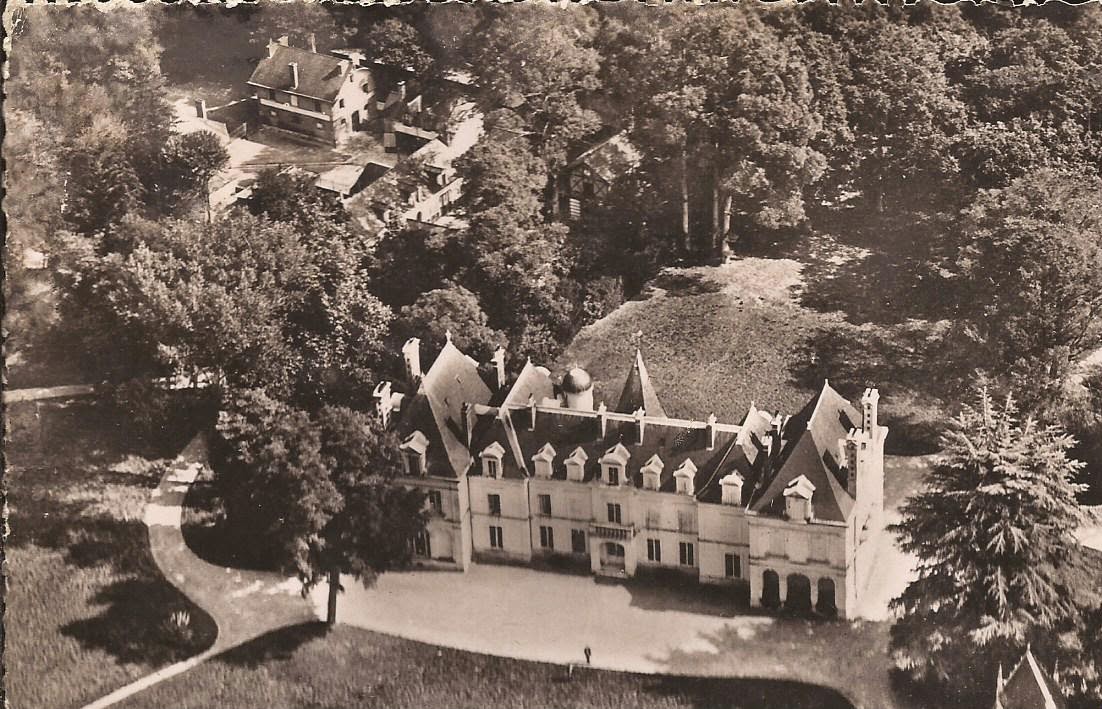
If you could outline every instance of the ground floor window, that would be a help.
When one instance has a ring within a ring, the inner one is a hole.
[[[490,534],[490,544],[492,548],[499,549],[503,548],[503,531],[501,526],[489,526]]]
[[[540,543],[542,548],[549,549],[554,549],[554,541],[553,528],[546,526],[540,526]]]
[[[647,557],[649,561],[656,562],[661,562],[661,544],[659,539],[647,539]]]
[[[438,515],[442,515],[443,513],[442,496],[440,491],[436,490],[431,490],[428,494],[429,503],[433,512]]]
[[[725,554],[725,576],[731,578],[741,578],[741,559],[739,555],[727,553],[729,554]]]
[[[586,551],[585,531],[575,529],[571,531],[572,549],[574,553],[585,553]]]
[[[426,530],[422,530],[414,537],[414,551],[417,556],[426,557],[431,557],[431,547],[428,533]]]
[[[680,559],[680,564],[684,566],[695,566],[695,552],[693,543],[682,542],[679,543]]]

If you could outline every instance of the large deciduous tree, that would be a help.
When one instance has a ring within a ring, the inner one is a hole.
[[[301,580],[304,593],[325,580],[329,586],[327,623],[335,623],[341,574],[350,575],[369,586],[379,573],[406,565],[411,560],[413,536],[423,528],[423,493],[394,484],[400,472],[396,439],[372,417],[347,408],[323,407],[313,417],[254,390],[235,393],[219,419],[221,455],[217,478],[231,528],[239,530],[247,538],[272,550],[275,563]]]
[[[1018,418],[1016,405],[1009,397],[1000,405],[982,388],[977,409],[966,407],[943,438],[944,456],[926,476],[924,489],[904,503],[901,520],[892,530],[900,535],[902,549],[918,557],[917,578],[892,605],[904,614],[892,630],[892,652],[898,666],[916,680],[936,687],[942,700],[988,701],[997,665],[1015,662],[1028,642],[1052,665],[1055,658],[1073,658],[1081,655],[1081,610],[1098,604],[1097,569],[1089,567],[1073,536],[1085,517],[1075,498],[1081,487],[1071,482],[1080,464],[1066,457],[1073,440],[1058,429]]]
[[[449,337],[455,345],[480,361],[488,361],[497,347],[505,347],[508,343],[506,335],[488,326],[488,320],[479,303],[477,296],[469,290],[453,283],[445,283],[443,287],[422,293],[413,304],[402,308],[395,323],[394,329],[400,342],[412,337],[420,338],[424,351],[435,357]]]
[[[1102,179],[1076,174],[1044,170],[1016,180],[1004,189],[983,191],[964,215],[960,230],[962,239],[958,261],[972,331],[987,354],[985,360],[995,374],[1008,371],[1020,384],[1024,404],[1043,407],[1057,397],[1071,367],[1085,354],[1102,346],[1102,244],[1098,236],[1102,231]]]
[[[406,69],[419,76],[428,73],[433,65],[433,58],[426,48],[424,40],[416,28],[397,18],[390,18],[372,26],[363,34],[363,45],[368,57],[373,60],[395,67]]]

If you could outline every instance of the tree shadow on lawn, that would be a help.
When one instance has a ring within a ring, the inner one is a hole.
[[[46,423],[47,439],[36,445],[22,439],[11,442],[8,459],[18,467],[7,480],[10,532],[5,541],[13,549],[38,548],[62,553],[66,570],[86,570],[94,574],[78,576],[82,583],[97,583],[96,570],[112,575],[86,599],[80,591],[67,591],[52,600],[50,588],[27,589],[32,594],[41,594],[39,603],[49,610],[59,603],[55,617],[73,612],[74,608],[61,606],[79,601],[78,614],[94,612],[97,606],[106,606],[98,616],[80,617],[59,629],[86,647],[102,650],[122,663],[154,665],[188,657],[213,642],[216,632],[214,621],[163,577],[152,556],[142,510],[165,469],[163,460],[144,458],[134,452],[159,448],[133,437],[114,418],[114,412],[91,404],[60,410],[60,417]],[[173,612],[186,611],[189,617],[188,627],[176,634],[164,626]],[[57,584],[72,584],[73,577],[55,579]],[[31,633],[53,630],[49,628],[30,628]],[[44,416],[59,415],[59,410],[49,410]]]
[[[304,623],[278,629],[267,633],[220,654],[217,659],[225,664],[254,668],[276,661],[290,661],[299,649],[311,641],[325,636],[331,630],[325,623],[318,621]]]
[[[664,290],[669,297],[681,297],[716,293],[722,291],[722,285],[710,279],[699,273],[689,273],[663,272],[654,278],[650,284],[654,287]],[[646,299],[642,294],[634,299]]]

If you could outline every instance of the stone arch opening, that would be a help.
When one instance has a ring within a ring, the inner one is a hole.
[[[786,580],[786,591],[785,608],[794,613],[808,613],[812,610],[811,593],[811,583],[807,576],[800,574],[789,574]]]
[[[771,609],[777,609],[780,605],[780,594],[779,575],[771,569],[768,569],[763,572],[762,579],[763,583],[761,601],[762,606]]]
[[[823,577],[818,580],[817,585],[817,594],[816,611],[821,614],[828,616],[837,616],[836,593],[836,586],[834,580],[828,577]]]

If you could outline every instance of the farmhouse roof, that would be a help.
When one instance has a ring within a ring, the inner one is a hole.
[[[350,62],[325,54],[316,53],[305,49],[274,43],[269,46],[272,55],[262,59],[247,83],[289,92],[314,98],[331,101],[335,98],[352,67]],[[291,63],[297,64],[298,78],[298,87],[293,87],[289,67]]]
[[[996,696],[995,709],[1062,709],[1066,706],[1062,693],[1053,679],[1038,662],[1028,646],[1024,655],[1004,683],[1000,672]]]

